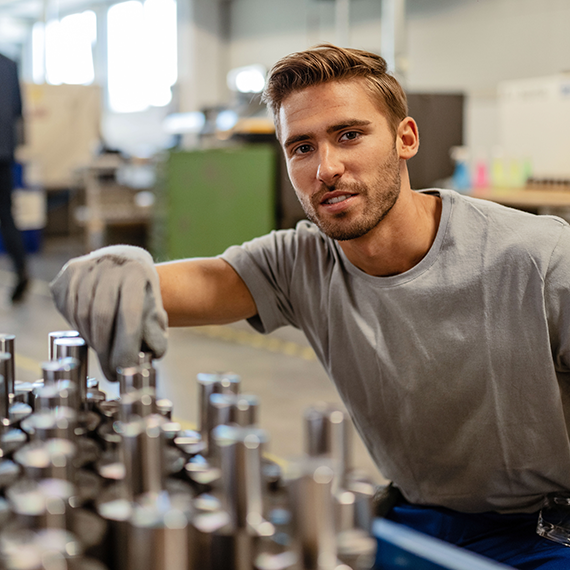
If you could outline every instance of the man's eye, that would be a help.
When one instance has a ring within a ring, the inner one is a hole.
[[[357,139],[360,135],[360,133],[356,131],[351,131],[344,133],[341,138],[341,139],[348,140],[353,140]]]
[[[296,154],[304,154],[308,152],[312,149],[311,145],[305,144],[304,144],[297,147],[294,152]]]

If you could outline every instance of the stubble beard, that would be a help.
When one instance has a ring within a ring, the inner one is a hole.
[[[305,199],[307,203],[300,198],[301,204],[308,219],[317,225],[324,234],[337,241],[345,241],[360,238],[368,233],[382,222],[394,206],[400,193],[401,180],[399,166],[399,159],[394,148],[394,151],[379,168],[379,172],[372,184],[368,185],[361,183],[341,183],[331,186],[325,187],[309,200]],[[365,212],[352,221],[346,221],[352,214],[348,211],[324,218],[317,215],[317,209],[325,193],[335,190],[340,190],[359,195],[364,199]]]

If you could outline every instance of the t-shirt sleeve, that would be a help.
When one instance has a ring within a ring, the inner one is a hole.
[[[570,226],[562,224],[559,239],[552,253],[545,278],[545,298],[552,349],[556,368],[560,371],[569,372],[570,368]]]
[[[247,321],[259,332],[268,333],[280,327],[287,325],[298,327],[294,309],[291,302],[291,279],[296,253],[296,230],[280,230],[237,246],[233,246],[227,249],[220,257],[230,264],[242,278],[253,297],[256,304],[258,313]]]

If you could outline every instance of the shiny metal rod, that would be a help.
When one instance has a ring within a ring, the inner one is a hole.
[[[293,531],[294,549],[302,565],[303,570],[333,570],[337,567],[334,515],[332,491],[334,472],[332,461],[324,458],[306,458],[289,464],[288,480],[293,521]]]
[[[212,432],[217,426],[224,425],[228,425],[230,422],[232,409],[234,401],[234,395],[217,393],[213,393],[210,397],[207,417],[208,421],[208,425],[205,432],[206,436],[203,440],[208,443],[206,452],[211,464],[216,466],[219,459],[216,440],[212,438]]]
[[[75,471],[73,460],[77,453],[77,448],[75,444],[70,441],[62,439],[51,439],[46,441],[35,440],[25,445],[14,453],[14,461],[21,465],[25,473],[29,478],[34,480],[47,479],[61,479],[72,482]]]
[[[53,384],[40,387],[35,390],[35,399],[34,408],[35,412],[50,410],[54,410],[63,406],[73,409],[77,411],[79,408],[79,402],[78,389],[75,383],[68,380],[60,380]]]
[[[8,383],[9,369],[12,356],[8,353],[0,352],[0,375],[2,379],[1,381],[0,398],[0,414],[1,418],[6,419],[9,417],[9,412],[11,396],[10,388]]]
[[[144,418],[157,413],[156,395],[153,388],[147,388],[129,392],[123,395],[120,400],[119,417],[122,422],[129,422],[134,417]]]
[[[240,394],[235,397],[232,407],[230,421],[242,427],[246,427],[256,425],[258,422],[259,406],[259,399],[257,396],[246,394]]]
[[[122,438],[123,457],[125,468],[125,483],[132,500],[145,493],[159,494],[164,488],[165,472],[164,449],[164,434],[161,428],[165,420],[156,414],[143,419],[134,417],[131,421],[119,424],[118,430]]]
[[[226,394],[239,394],[241,386],[241,377],[237,374],[230,372],[220,373],[219,387],[218,392]]]
[[[76,439],[76,430],[78,426],[78,414],[76,410],[62,406],[55,409],[40,410],[26,418],[21,423],[22,430],[26,432],[32,441],[46,440],[55,438],[73,441]]]
[[[6,367],[6,377],[7,387],[10,394],[15,394],[15,335],[11,334],[0,334],[0,352],[10,354],[11,357],[9,362]]]
[[[131,392],[147,388],[152,388],[156,390],[156,371],[150,364],[143,364],[143,365],[131,367],[118,368],[117,373],[121,395]]]
[[[199,407],[198,411],[199,421],[199,430],[207,446],[208,442],[208,430],[209,428],[208,421],[209,401],[212,394],[216,393],[216,386],[219,381],[219,374],[201,373],[197,375],[198,393],[198,397]]]
[[[318,403],[306,410],[304,415],[305,429],[305,452],[312,457],[329,457],[338,464],[335,469],[335,491],[344,484],[345,476],[351,467],[352,437],[352,425],[348,413],[342,408],[334,404]]]
[[[79,332],[74,330],[65,330],[61,331],[53,331],[48,334],[48,360],[52,360],[56,358],[56,353],[54,345],[56,339],[63,338],[75,338],[80,337]]]
[[[232,373],[199,373],[197,376],[198,390],[198,400],[199,404],[198,413],[199,429],[205,444],[207,448],[209,443],[208,439],[209,433],[212,428],[212,423],[209,418],[210,404],[210,396],[215,393],[222,394],[234,395],[238,394],[240,390],[241,380],[239,375]]]
[[[265,523],[263,519],[263,504],[261,470],[262,449],[268,443],[268,436],[265,431],[257,428],[243,428],[235,426],[220,425],[214,429],[211,435],[219,454],[222,473],[222,485],[224,497],[224,504],[235,528],[259,527]]]
[[[80,337],[73,337],[69,338],[58,338],[54,340],[55,358],[58,359],[68,357],[75,358],[79,363],[79,391],[80,399],[82,403],[86,402],[88,389],[88,347],[86,341]]]
[[[157,502],[135,507],[127,531],[128,564],[124,570],[197,570],[192,562],[194,546],[190,521],[192,514],[190,504],[191,500],[189,495],[187,501],[176,501],[180,496],[176,498],[164,495]]]
[[[77,386],[75,392],[76,396],[71,407],[78,410],[81,403],[79,392],[81,368],[79,360],[72,357],[67,357],[54,360],[46,361],[41,364],[44,387],[59,385],[60,382],[67,381]]]

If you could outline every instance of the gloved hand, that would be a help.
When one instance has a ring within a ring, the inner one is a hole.
[[[121,245],[106,247],[69,261],[49,286],[56,306],[72,327],[76,329],[98,356],[102,370],[108,380],[117,381],[116,371],[117,367],[135,366],[138,362],[138,355],[142,347],[152,352],[155,358],[159,358],[166,352],[168,319],[162,304],[158,275],[150,253],[138,247]]]

